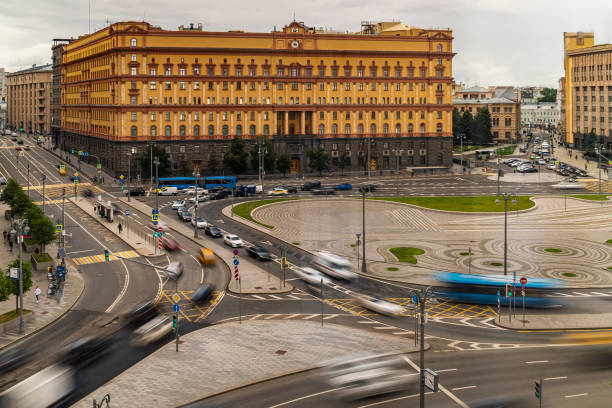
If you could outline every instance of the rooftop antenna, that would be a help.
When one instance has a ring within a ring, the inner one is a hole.
[[[295,11],[293,14],[293,20],[295,23],[296,20]]]

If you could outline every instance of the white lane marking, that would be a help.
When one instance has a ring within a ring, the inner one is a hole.
[[[87,249],[89,250],[74,251],[70,252],[67,252],[65,253],[71,255],[74,254],[88,252],[93,252],[98,250],[94,249]]]
[[[394,330],[398,329],[396,327],[384,326],[380,326],[378,327],[374,327],[375,330]]]
[[[452,391],[456,391],[460,390],[476,388],[478,386],[473,385],[471,386],[458,387],[452,388]]]
[[[537,361],[529,361],[524,363],[528,364],[532,364],[543,363],[547,363],[550,361],[546,360],[539,360]]]
[[[612,296],[612,295],[599,292],[590,292],[593,294],[601,296]]]
[[[404,396],[391,399],[377,402],[365,405],[362,405],[357,408],[366,408],[384,404],[394,402],[399,400],[417,397],[421,394],[411,394],[413,395]],[[424,394],[426,395],[431,394],[434,392],[429,391]]]
[[[359,321],[356,323],[365,324],[379,324],[379,322],[377,321]]]
[[[565,376],[560,376],[562,377],[556,377],[544,378],[544,380],[553,380],[566,379],[569,377]]]
[[[251,295],[251,296],[260,300],[267,300],[263,297],[258,295]]]
[[[583,293],[579,292],[571,292],[573,293],[580,296],[588,297],[591,295]]]
[[[468,408],[470,407],[466,404],[447,389],[441,384],[439,384],[439,389],[452,399],[456,403],[463,408]],[[420,368],[411,360],[407,357],[403,355],[403,359],[414,369],[419,373],[420,373]]]
[[[343,389],[347,387],[337,387],[339,388],[335,388],[307,395],[291,400],[287,401],[268,407],[269,408],[275,408],[291,404],[295,402],[299,401],[316,396]]]
[[[567,395],[563,397],[566,398],[572,398],[576,397],[585,396],[589,394],[587,393],[580,393],[582,394]]]
[[[436,372],[437,373],[453,371],[457,371],[459,369],[455,368],[451,368],[449,369],[435,370]]]

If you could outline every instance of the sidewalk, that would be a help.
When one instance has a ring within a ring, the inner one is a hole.
[[[396,336],[333,324],[308,321],[291,321],[257,320],[219,324],[195,331],[181,337],[182,343],[177,354],[174,341],[169,343],[148,357],[113,379],[73,406],[89,408],[94,398],[98,399],[109,392],[114,406],[123,407],[174,407],[221,392],[268,379],[314,368],[323,361],[340,356],[369,351],[373,352],[402,353],[415,352],[419,349],[404,339]]]
[[[67,272],[63,296],[59,304],[55,296],[47,297],[48,281],[46,271],[32,271],[32,285],[29,291],[23,294],[24,309],[32,310],[33,316],[29,314],[24,314],[25,326],[25,334],[18,334],[18,327],[4,332],[0,328],[0,350],[12,343],[41,329],[55,321],[70,309],[80,297],[84,289],[84,280],[76,266],[67,258]],[[3,242],[0,246],[0,257],[2,261],[0,268],[6,268],[14,259],[18,259],[19,254],[18,245],[14,246],[11,253],[7,242]],[[11,295],[6,301],[0,303],[0,315],[15,309],[15,296]],[[47,252],[53,256],[57,251],[57,244],[47,245]],[[0,228],[8,231],[9,221],[2,217],[0,221]],[[41,288],[40,302],[36,304],[34,292],[37,286]],[[29,262],[31,253],[23,251],[23,262]],[[2,215],[7,206],[0,203],[0,211]]]
[[[293,286],[286,281],[283,287],[278,278],[271,276],[269,272],[265,270],[259,265],[247,257],[243,256],[239,259],[239,270],[241,282],[241,288],[233,278],[233,263],[234,259],[231,250],[219,240],[211,239],[205,236],[203,230],[199,230],[197,239],[193,238],[194,232],[191,223],[187,224],[164,216],[163,221],[172,230],[180,234],[202,246],[210,248],[226,265],[230,266],[230,281],[228,287],[229,290],[235,293],[252,294],[260,294],[269,293],[269,294],[289,292],[293,290]],[[148,205],[137,200],[132,200],[128,203],[126,198],[118,198],[122,203],[122,207],[128,208],[129,207],[139,211],[147,216],[151,213],[152,208]]]
[[[510,323],[510,321],[507,308],[502,311],[502,315],[500,319],[496,319],[495,323],[504,328],[520,330],[561,330],[584,329],[603,329],[612,328],[612,313],[590,314],[575,314],[553,315],[534,315],[526,313],[524,325],[522,310],[519,305],[516,311],[516,315],[513,315]]]

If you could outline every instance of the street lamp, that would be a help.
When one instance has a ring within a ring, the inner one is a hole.
[[[392,150],[396,156],[396,169],[397,173],[396,184],[396,196],[400,197],[399,196],[399,163],[401,156],[403,152],[403,149],[394,149]]]
[[[462,175],[464,171],[463,156],[463,142],[466,138],[466,135],[463,133],[459,133],[458,135],[460,139],[460,143],[461,163],[461,167]]]
[[[194,220],[193,222],[194,226],[194,238],[198,239],[198,227],[197,222],[198,212],[197,214],[198,206],[198,193],[200,174],[198,170],[195,170],[196,180],[195,199]]]
[[[603,156],[602,152],[606,149],[604,144],[600,144],[600,145],[595,147],[595,152],[597,155],[598,159],[599,179],[599,195],[601,199],[602,193],[602,186],[601,167],[602,169],[601,162],[601,157],[604,157],[605,161],[607,158]],[[603,199],[602,201],[602,206],[603,204]]]
[[[258,173],[259,171],[259,183],[262,187],[262,194],[264,194],[264,187],[263,185],[265,173],[265,162],[264,158],[267,153],[267,147],[265,146],[264,145],[262,150],[263,140],[264,139],[260,139],[258,142],[258,150],[259,168]]]
[[[508,200],[512,199],[512,204],[516,204],[516,201],[511,194],[507,193],[503,193],[497,196],[499,197],[495,201],[496,205],[500,203],[500,196],[504,201],[505,208],[504,223],[504,275],[507,276],[507,224],[508,204]]]
[[[359,257],[360,243],[360,238],[361,234],[357,233],[356,234],[356,238],[357,256],[357,266],[356,270],[359,270],[359,265],[360,267],[359,261]]]
[[[153,182],[153,147],[156,145],[153,143],[151,143],[150,148],[150,161],[151,165],[150,166],[150,184],[152,188]]]
[[[127,153],[128,157],[128,175],[126,192],[128,200],[129,203],[130,201],[130,195],[129,186],[131,175],[131,159],[132,153],[130,152]]]
[[[158,157],[155,157],[155,161],[154,162],[156,170],[156,180],[158,180],[158,169],[160,162]],[[158,203],[159,197],[159,191],[156,191],[156,205],[157,215],[159,212],[159,201]],[[158,185],[156,185],[156,190],[158,189]]]
[[[17,234],[17,240],[19,247],[19,300],[20,304],[19,329],[19,334],[23,334],[25,332],[25,328],[23,316],[23,260],[22,262],[23,254],[22,256],[23,248],[23,241],[24,235],[27,235],[31,229],[27,226],[28,220],[26,219],[22,219],[15,222],[18,231],[13,231]]]
[[[43,216],[45,213],[45,188],[46,178],[46,174],[42,174],[42,206]]]

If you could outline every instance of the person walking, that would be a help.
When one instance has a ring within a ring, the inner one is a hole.
[[[11,237],[9,236],[8,240],[10,249],[10,252],[13,252],[13,241]]]
[[[39,301],[39,297],[41,293],[41,290],[37,284],[35,291],[36,302],[38,305]]]
[[[119,222],[118,227],[119,234],[121,234],[123,228],[121,222],[120,224]]]
[[[6,230],[3,231],[3,236],[5,241],[7,240],[7,236],[8,234]]]

